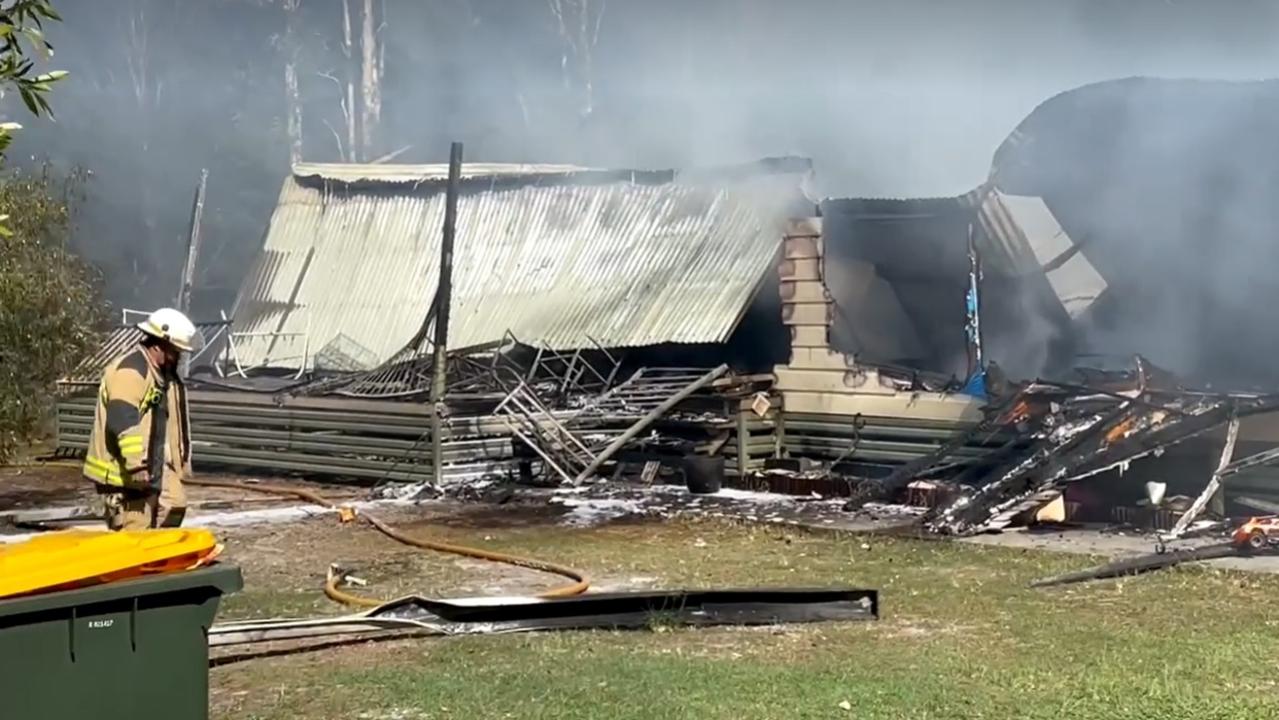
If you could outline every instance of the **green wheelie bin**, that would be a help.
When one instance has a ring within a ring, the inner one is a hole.
[[[208,632],[222,595],[239,590],[243,583],[238,567],[215,565],[185,572],[168,573],[71,590],[0,600],[0,720],[208,720]]]

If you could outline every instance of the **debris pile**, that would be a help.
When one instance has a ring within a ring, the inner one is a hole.
[[[799,496],[726,488],[712,495],[692,494],[682,486],[670,484],[641,486],[630,483],[601,483],[596,485],[553,490],[547,500],[550,505],[565,508],[563,522],[570,525],[587,526],[620,520],[733,520],[778,525],[867,530],[893,527],[911,522],[912,509],[896,506],[873,506],[867,516],[854,519],[841,512],[839,500],[817,496]]]
[[[452,483],[493,476],[520,477],[526,481],[580,484],[620,458],[650,457],[672,461],[697,452],[712,454],[721,451],[734,425],[732,415],[743,394],[760,384],[756,378],[736,379],[726,367],[633,367],[603,348],[562,352],[522,344],[508,333],[505,341],[449,353],[446,392],[443,399],[445,477]],[[424,404],[433,374],[429,353],[408,353],[370,371],[318,373],[302,378],[220,376],[202,367],[190,377],[193,431],[201,464],[268,472],[416,483],[431,481],[430,405]],[[73,453],[83,450],[91,423],[92,396],[77,385],[59,404],[57,429],[60,449]],[[122,332],[110,337],[111,348],[118,346]],[[94,355],[109,361],[109,351]]]
[[[1185,390],[1138,357],[1136,374],[1126,379],[1112,374],[1091,373],[1092,386],[1035,382],[1019,387],[989,407],[983,420],[931,453],[901,466],[884,479],[861,482],[845,509],[858,510],[869,502],[897,496],[911,484],[931,480],[948,489],[950,498],[929,508],[922,518],[923,526],[934,533],[960,535],[1007,528],[1015,519],[1060,497],[1067,484],[1114,470],[1124,471],[1133,462],[1161,454],[1176,445],[1227,425],[1228,437],[1221,464],[1200,497],[1179,511],[1174,534],[1184,533],[1204,507],[1222,479],[1245,461],[1228,464],[1241,418],[1279,409],[1279,397],[1253,394],[1211,394]],[[956,450],[976,438],[988,439],[999,434],[1007,439],[979,462],[961,466],[953,462]],[[1255,464],[1273,460],[1277,452],[1246,460]]]

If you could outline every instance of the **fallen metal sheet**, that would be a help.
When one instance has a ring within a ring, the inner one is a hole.
[[[439,636],[450,634],[444,624],[389,618],[371,618],[360,615],[348,615],[335,617],[308,619],[278,619],[220,624],[211,627],[208,633],[208,647],[224,647],[266,642],[313,639],[347,635],[366,635],[372,633],[400,631],[410,631]]]
[[[687,624],[764,624],[874,618],[878,616],[878,591],[855,589],[725,589],[586,594],[570,598],[520,602],[500,601],[453,602],[410,598],[384,606],[389,617],[413,617],[415,613],[424,612],[448,622],[463,623],[523,623],[535,627],[607,627],[619,622],[648,624],[654,614],[669,614]]]
[[[365,613],[331,618],[296,620],[270,620],[216,625],[208,631],[211,646],[392,630],[414,630],[443,635],[479,634],[584,629],[639,629],[664,625],[712,626],[717,625],[762,625],[879,619],[878,591],[859,589],[730,589],[587,594],[563,599],[513,598],[488,598],[436,600],[413,596],[393,601]]]

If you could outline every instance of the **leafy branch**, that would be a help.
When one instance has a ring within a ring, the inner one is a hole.
[[[15,89],[29,112],[35,116],[54,116],[46,98],[53,84],[67,75],[66,71],[54,71],[35,74],[35,63],[29,56],[33,54],[46,61],[53,56],[53,48],[44,35],[44,21],[62,21],[49,0],[0,0],[0,98],[10,88]],[[2,122],[0,126],[0,163],[13,139],[13,133],[22,127],[17,122]],[[0,236],[10,236],[7,225],[9,214],[0,214]]]

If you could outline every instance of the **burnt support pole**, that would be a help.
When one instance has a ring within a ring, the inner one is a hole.
[[[192,289],[201,238],[201,223],[204,206],[208,175],[207,169],[202,169],[199,182],[196,189],[189,231],[187,251],[177,301],[177,309],[189,315]]]
[[[786,430],[785,409],[783,404],[784,398],[779,396],[776,406],[774,438],[774,457],[779,459],[788,457],[786,442]]]
[[[972,376],[981,374],[985,368],[985,360],[981,322],[980,296],[982,277],[982,267],[975,239],[975,231],[972,221],[968,226],[969,284],[966,307],[968,317],[968,329],[971,359],[973,365]]]
[[[444,221],[443,225],[439,273],[436,296],[436,308],[433,356],[433,376],[430,395],[431,407],[432,471],[434,480],[438,485],[443,479],[443,405],[447,374],[447,343],[451,303],[452,272],[457,210],[463,145],[454,141],[451,146]]]

